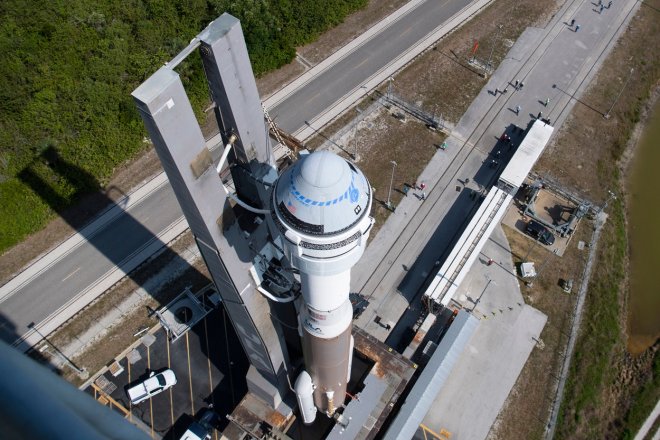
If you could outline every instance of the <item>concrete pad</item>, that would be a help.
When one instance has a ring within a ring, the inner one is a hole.
[[[156,341],[156,337],[154,334],[148,333],[141,338],[142,344],[146,347],[150,347]]]
[[[127,359],[130,364],[133,365],[140,361],[142,357],[140,353],[137,349],[134,349],[127,354]]]
[[[543,313],[525,304],[515,272],[509,246],[501,226],[497,226],[487,242],[478,261],[473,266],[468,276],[461,285],[455,297],[462,306],[473,311],[475,317],[481,317],[480,324],[466,348],[455,365],[444,387],[436,397],[432,410],[426,416],[423,423],[435,432],[442,430],[450,431],[453,437],[475,439],[485,438],[536,343],[547,319]],[[488,266],[488,259],[492,259],[494,263]]]
[[[528,357],[534,347],[547,319],[543,313],[527,305],[523,305],[510,312],[499,315],[490,319],[482,319],[467,348],[459,358],[443,389],[435,399],[432,409],[425,417],[423,423],[436,432],[443,429],[452,433],[452,438],[481,439],[486,437]]]

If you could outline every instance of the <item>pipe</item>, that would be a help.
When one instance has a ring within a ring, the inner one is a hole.
[[[259,214],[270,214],[271,210],[255,208],[242,201],[234,194],[229,192],[224,183],[221,180],[221,184],[227,196],[234,201],[239,205],[245,209],[254,213]],[[219,162],[216,168],[218,175],[221,171],[227,158],[232,146],[238,138],[234,133],[229,138]]]
[[[216,170],[218,174],[220,173],[228,155],[230,150],[237,138],[236,135],[231,135],[229,138],[219,162],[216,168]]]
[[[263,295],[272,300],[279,303],[288,303],[293,301],[297,298],[297,294],[289,297],[283,298],[279,298],[274,296],[269,292],[260,286],[257,286],[257,290],[263,294]]]
[[[348,384],[350,382],[352,366],[353,357],[354,343],[354,338],[351,334],[349,349],[348,367],[347,378],[346,383]]]
[[[264,209],[255,208],[247,204],[239,199],[238,198],[235,194],[229,192],[223,183],[223,187],[228,197],[247,210],[257,214],[270,214],[271,212],[270,210]]]

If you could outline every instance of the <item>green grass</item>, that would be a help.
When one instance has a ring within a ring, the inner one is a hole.
[[[656,351],[654,358],[651,376],[641,388],[634,400],[629,410],[624,417],[624,425],[622,438],[626,440],[634,438],[634,437],[660,398],[660,351]]]
[[[630,384],[621,374],[626,363],[625,335],[621,327],[627,318],[620,307],[624,298],[628,246],[625,219],[625,205],[617,200],[607,210],[610,215],[602,235],[595,268],[590,282],[580,335],[576,344],[575,356],[571,364],[558,420],[556,438],[628,438],[637,430],[660,395],[657,352],[652,374],[642,367]],[[660,72],[660,59],[657,55],[658,46],[648,47],[648,41],[659,34],[660,30],[656,6],[660,3],[656,0],[642,6],[626,32],[603,65],[596,85],[584,98],[606,109],[629,74],[629,68],[634,68],[634,77],[615,106],[610,121],[586,119],[597,136],[599,146],[581,137],[579,141],[589,147],[607,154],[594,154],[598,159],[599,188],[590,188],[593,193],[609,188],[620,194],[625,194],[619,170],[619,162],[652,91],[656,87]],[[610,414],[605,415],[602,408],[606,408]]]
[[[583,417],[589,417],[594,409],[598,407],[603,388],[613,380],[615,371],[612,367],[616,346],[621,343],[621,335],[619,301],[619,291],[625,276],[625,262],[627,244],[623,203],[617,202],[610,204],[609,217],[602,234],[597,257],[597,263],[590,282],[583,314],[581,332],[577,342],[566,385],[565,398],[560,410],[556,439],[570,438]]]
[[[0,252],[17,243],[27,235],[42,228],[53,215],[74,204],[82,195],[96,191],[108,181],[117,166],[145,150],[143,125],[129,94],[160,66],[179,51],[212,20],[226,11],[240,18],[255,73],[260,74],[291,61],[295,55],[295,47],[311,41],[328,28],[341,22],[346,15],[366,5],[367,0],[244,0],[239,2],[227,0],[138,0],[121,1],[61,0],[24,2],[19,0],[7,0],[0,5],[0,51],[3,55],[0,72],[0,215],[4,220],[0,226]],[[194,108],[201,110],[208,100],[205,79],[200,65],[188,60],[177,69],[185,84]]]

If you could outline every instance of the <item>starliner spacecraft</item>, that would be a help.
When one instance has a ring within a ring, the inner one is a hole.
[[[180,54],[163,66],[133,92],[133,97],[216,287],[251,364],[247,377],[248,389],[276,410],[293,387],[304,423],[312,423],[318,411],[339,418],[337,410],[343,405],[350,376],[353,346],[352,327],[352,307],[349,300],[350,270],[363,253],[371,226],[372,190],[363,173],[351,162],[325,150],[302,155],[279,175],[240,25],[236,18],[224,13],[198,35]],[[203,135],[176,68],[186,57],[198,49],[202,59],[219,131],[219,142],[208,142]]]

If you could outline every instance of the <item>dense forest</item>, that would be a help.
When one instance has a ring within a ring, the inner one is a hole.
[[[68,0],[4,0],[0,5],[0,122],[0,211],[3,220],[0,230],[0,251],[4,251],[30,233],[39,229],[57,212],[75,202],[83,194],[96,190],[107,181],[116,166],[140,153],[145,147],[143,140],[145,132],[130,95],[131,91],[180,50],[212,20],[225,11],[241,19],[255,75],[261,74],[290,62],[295,55],[295,47],[314,40],[320,33],[341,22],[346,15],[366,5],[368,0]],[[190,63],[177,69],[186,83],[194,106],[202,107],[206,99],[206,88],[201,70]]]

